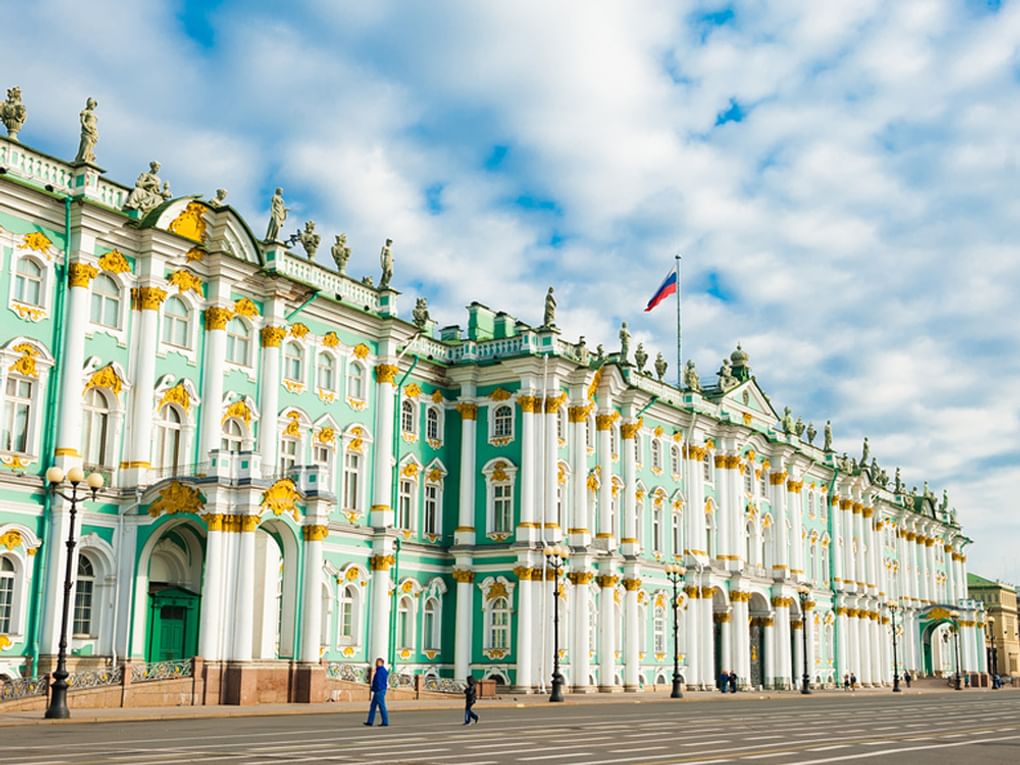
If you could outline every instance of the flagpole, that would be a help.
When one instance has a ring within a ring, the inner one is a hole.
[[[675,256],[676,264],[677,289],[676,291],[677,299],[676,303],[677,307],[677,388],[682,390],[683,369],[682,362],[682,316],[681,293],[682,284],[681,277],[681,270],[682,256],[678,252]]]

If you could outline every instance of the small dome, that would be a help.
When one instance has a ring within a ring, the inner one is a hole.
[[[748,354],[744,351],[738,342],[736,349],[732,353],[730,357],[732,365],[735,367],[742,366],[747,366],[749,358]]]

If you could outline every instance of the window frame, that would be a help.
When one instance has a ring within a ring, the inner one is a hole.
[[[248,369],[252,368],[252,357],[254,341],[254,325],[242,316],[233,316],[227,323],[225,330],[224,362],[228,365]],[[233,327],[242,326],[247,333],[243,338],[245,345],[244,359],[240,360],[235,359],[236,354],[230,349],[237,346],[238,338],[243,336],[231,331]]]

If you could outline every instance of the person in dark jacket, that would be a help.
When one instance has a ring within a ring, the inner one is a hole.
[[[729,683],[729,692],[734,695],[737,691],[738,678],[736,672],[731,670],[728,677]]]
[[[473,707],[477,701],[477,687],[475,679],[472,675],[467,678],[467,684],[465,690],[465,714],[464,725],[469,725],[472,720],[477,724],[479,721],[479,716],[473,711]]]
[[[904,671],[903,678],[905,682],[908,689],[911,687],[911,683],[912,677],[909,671]]]
[[[385,698],[388,687],[388,678],[389,672],[385,667],[385,662],[383,658],[377,658],[370,689],[371,695],[371,700],[368,718],[364,725],[373,726],[377,708],[381,716],[380,727],[389,725],[388,714]]]
[[[729,680],[729,674],[726,670],[722,670],[720,674],[719,679],[717,684],[719,689],[721,693],[726,693]]]

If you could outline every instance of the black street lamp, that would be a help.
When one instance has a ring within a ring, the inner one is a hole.
[[[84,491],[79,492],[80,484],[85,481],[91,494],[91,499],[96,499],[97,492],[103,486],[104,480],[100,473],[92,473],[86,478],[81,467],[73,467],[65,474],[61,468],[54,466],[46,470],[46,477],[52,493],[66,500],[70,505],[70,520],[68,538],[66,544],[67,549],[60,635],[57,666],[54,672],[49,705],[45,713],[46,719],[66,719],[70,717],[67,701],[67,679],[69,675],[66,669],[67,639],[70,597],[73,585],[72,574],[73,552],[76,546],[75,533],[75,520],[78,504],[87,498]],[[65,476],[72,489],[69,495],[58,490],[58,485],[65,481]]]
[[[997,669],[997,651],[995,646],[994,625],[995,622],[994,617],[988,617],[987,621],[988,627],[989,651],[989,664],[993,678],[998,674]]]
[[[569,555],[569,548],[564,545],[544,547],[544,552],[548,565],[554,570],[554,646],[552,684],[549,702],[564,702],[563,688],[564,679],[559,670],[559,635],[558,631],[560,588],[560,572]]]
[[[961,690],[961,670],[959,644],[959,612],[954,611],[950,613],[953,620],[953,631],[955,651],[955,681],[954,686],[955,690]]]
[[[686,569],[682,565],[668,564],[664,569],[667,579],[672,583],[673,589],[672,607],[673,611],[673,661],[674,665],[672,690],[669,698],[682,698],[681,677],[679,670],[678,637],[678,585],[686,573]]]
[[[900,683],[900,676],[898,670],[897,639],[895,616],[898,605],[895,601],[890,600],[886,603],[890,614],[890,623],[892,635],[893,663],[893,683],[892,692],[901,692]]]
[[[801,694],[808,695],[812,693],[810,686],[810,677],[808,663],[808,642],[807,638],[808,622],[807,606],[809,602],[810,590],[807,586],[800,586],[798,592],[801,606],[802,624],[802,645],[803,663],[802,685]]]

